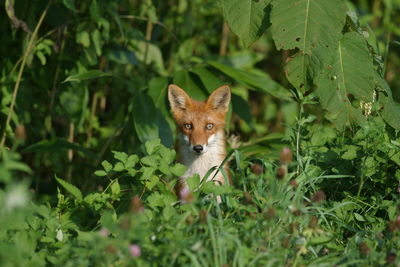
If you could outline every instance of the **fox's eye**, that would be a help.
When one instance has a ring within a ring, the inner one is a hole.
[[[188,130],[192,129],[192,124],[186,123],[184,125],[185,129],[189,129]]]
[[[211,130],[214,126],[214,124],[212,123],[208,123],[206,126],[207,130]]]

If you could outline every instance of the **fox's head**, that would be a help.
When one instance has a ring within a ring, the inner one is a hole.
[[[231,96],[230,88],[227,86],[221,86],[212,93],[206,101],[197,101],[190,98],[186,92],[178,86],[171,84],[168,89],[168,96],[172,112],[178,127],[178,129],[182,135],[185,144],[189,146],[190,149],[193,153],[200,154],[207,152],[208,147],[216,144],[224,135],[225,117],[228,110]]]

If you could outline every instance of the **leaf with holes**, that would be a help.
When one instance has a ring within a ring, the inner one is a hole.
[[[269,10],[268,8],[271,0],[221,0],[223,15],[228,24],[233,32],[242,40],[243,44],[247,47],[257,40],[261,36],[268,26],[269,18]]]
[[[271,19],[272,29],[272,35],[277,48],[286,50],[298,48],[307,54],[311,54],[314,48],[337,46],[338,41],[342,35],[342,30],[345,23],[346,15],[346,7],[344,1],[340,0],[284,0],[274,0],[272,3]]]
[[[314,78],[318,75],[320,71],[323,67],[323,63],[318,55],[320,53],[315,53],[315,49],[313,55],[309,55],[299,52],[289,58],[285,66],[285,74],[290,83],[297,89],[303,93],[312,89],[313,85]]]
[[[338,47],[329,62],[330,63],[322,74],[318,77],[316,82],[317,88],[316,92],[324,109],[329,111],[330,119],[334,121],[338,128],[342,128],[350,122],[364,123],[365,119],[360,108],[355,108],[352,104],[352,99],[367,102],[372,102],[374,91],[374,78],[375,72],[372,61],[372,57],[369,52],[366,42],[362,36],[355,32],[351,32],[344,35],[344,38],[338,42]]]

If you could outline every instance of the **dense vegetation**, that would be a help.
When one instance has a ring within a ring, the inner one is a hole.
[[[400,264],[400,76],[400,0],[394,0],[124,0],[114,1],[100,0],[76,1],[72,0],[34,1],[6,0],[0,4],[0,66],[0,139],[0,266],[265,266],[396,266]],[[227,123],[229,162],[233,185],[216,186],[202,181],[197,175],[187,180],[190,188],[179,200],[172,189],[186,168],[175,161],[176,153],[173,149],[175,129],[166,98],[168,83],[174,83],[185,89],[193,98],[204,99],[221,84],[231,84],[232,101]],[[222,196],[221,204],[216,201],[216,194]]]

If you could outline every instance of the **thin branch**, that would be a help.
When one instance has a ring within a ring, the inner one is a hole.
[[[0,143],[0,147],[4,147],[6,138],[7,129],[9,125],[16,101],[16,99],[18,92],[23,73],[26,63],[27,60],[33,48],[34,40],[35,40],[38,33],[40,27],[46,15],[51,2],[50,0],[49,2],[45,9],[41,15],[32,35],[31,36],[28,45],[25,51],[19,71],[15,86],[14,88],[11,102],[7,116],[6,121],[4,125],[2,136]]]
[[[219,54],[221,56],[225,56],[227,51],[228,40],[229,36],[229,29],[228,25],[224,20],[223,24],[221,36],[221,41],[220,45]]]

